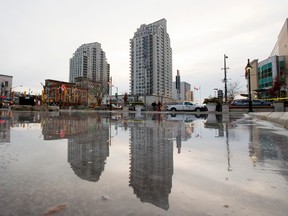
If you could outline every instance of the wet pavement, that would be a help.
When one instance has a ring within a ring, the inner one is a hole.
[[[15,112],[0,112],[0,216],[21,215],[81,215],[85,216],[96,215],[130,215],[199,215],[220,216],[227,215],[280,216],[287,215],[288,207],[288,130],[268,122],[258,120],[244,114],[223,115],[205,114],[124,113],[110,112],[101,113],[93,112],[63,112],[59,113]]]

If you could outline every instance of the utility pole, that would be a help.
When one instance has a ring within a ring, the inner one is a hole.
[[[228,58],[228,55],[227,57],[225,53],[224,55],[224,69],[223,67],[224,71],[224,85],[225,99],[225,103],[227,103],[227,69],[230,69],[226,67],[226,58]]]

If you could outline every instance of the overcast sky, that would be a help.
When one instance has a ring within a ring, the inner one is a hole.
[[[101,0],[0,0],[0,74],[13,75],[13,87],[22,85],[21,91],[31,91],[40,93],[42,89],[41,83],[45,83],[45,78],[69,82],[69,60],[78,47],[85,43],[100,42],[111,67],[111,75],[113,79],[113,85],[118,86],[119,95],[129,91],[129,41],[141,24],[148,24],[163,18],[167,19],[167,30],[171,41],[173,64],[173,81],[175,80],[176,70],[180,70],[181,80],[191,84],[192,89],[201,86],[200,91],[195,92],[195,97],[202,100],[210,95],[214,96],[214,88],[224,89],[223,78],[224,54],[228,55],[227,64],[229,68],[227,75],[228,82],[239,81],[244,91],[246,82],[243,74],[248,58],[263,60],[269,56],[277,40],[278,35],[288,15],[288,0],[217,0],[180,0],[176,1],[162,0]]]

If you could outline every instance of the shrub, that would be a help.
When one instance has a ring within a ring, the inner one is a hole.
[[[211,98],[205,98],[203,103],[205,104],[209,103],[213,103],[220,104],[221,103],[219,99],[215,97]]]
[[[135,102],[130,102],[130,105],[135,105],[133,106],[138,105],[142,105],[143,107],[144,103],[141,101],[133,101]]]

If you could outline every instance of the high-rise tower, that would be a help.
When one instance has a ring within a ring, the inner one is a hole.
[[[75,78],[80,77],[88,78],[93,81],[102,83],[104,86],[108,85],[110,74],[110,66],[107,62],[106,56],[105,52],[101,49],[101,44],[97,42],[93,42],[95,43],[90,43],[81,45],[76,51],[73,56],[70,60],[70,71],[69,82],[75,82]]]
[[[172,98],[172,50],[170,46],[170,39],[167,31],[166,22],[165,18],[147,25],[145,24],[141,25],[134,34],[134,37],[130,41],[130,91],[132,95],[151,95]]]

